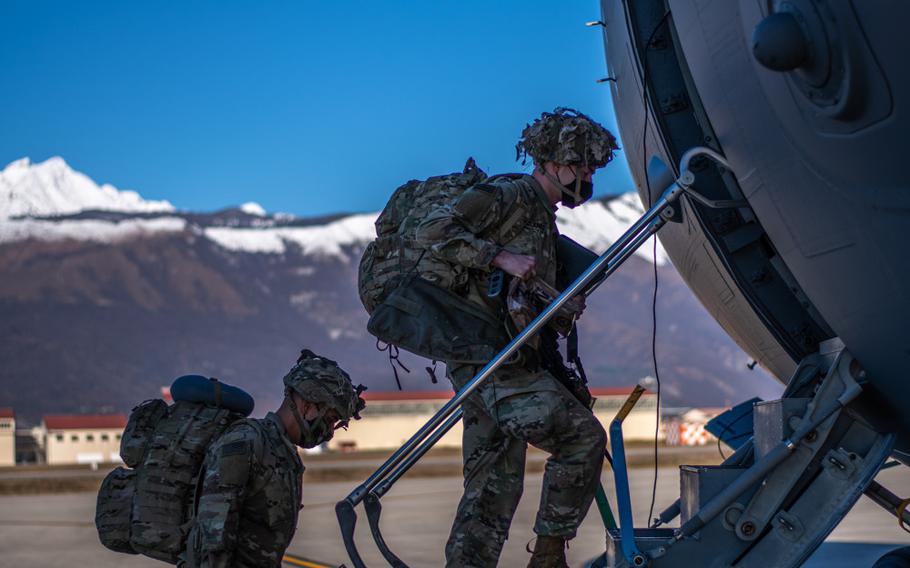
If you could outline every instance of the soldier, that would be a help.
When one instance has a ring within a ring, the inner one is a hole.
[[[527,444],[549,452],[534,532],[538,535],[529,568],[566,567],[565,542],[573,538],[593,499],[602,468],[606,439],[605,431],[593,414],[542,365],[538,341],[521,350],[519,359],[502,367],[463,403],[464,491],[445,550],[448,567],[484,567],[496,565],[522,491]],[[463,287],[454,289],[501,320],[523,311],[510,304],[515,297],[532,297],[536,282],[551,290],[556,281],[556,203],[572,208],[592,197],[592,174],[611,160],[617,147],[614,136],[590,118],[570,109],[558,108],[552,113],[544,113],[524,130],[517,145],[518,157],[532,157],[535,167],[531,175],[496,176],[467,190],[453,203],[433,211],[418,228],[418,242],[435,256],[469,275]],[[487,297],[488,277],[497,268],[514,277],[508,300]],[[447,360],[447,373],[456,390],[464,386],[480,367]],[[509,223],[520,223],[509,242],[497,242],[490,234]],[[452,281],[451,276],[427,275],[433,281]],[[510,318],[513,332],[527,323]],[[579,301],[577,316],[585,305]]]
[[[268,413],[264,419],[245,419],[234,424],[209,448],[203,470],[195,520],[188,538],[184,566],[188,568],[281,567],[284,553],[295,531],[300,507],[303,467],[295,446],[313,448],[331,439],[336,429],[346,426],[351,418],[359,419],[359,412],[366,405],[360,395],[363,386],[354,387],[348,375],[334,362],[304,349],[296,364],[284,378],[285,397],[278,411]]]

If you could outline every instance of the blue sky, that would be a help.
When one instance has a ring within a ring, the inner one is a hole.
[[[36,162],[57,154],[99,182],[139,191],[145,198],[168,199],[180,209],[209,210],[254,199],[269,210],[305,215],[380,209],[395,187],[406,180],[457,170],[470,154],[490,173],[520,170],[513,146],[525,123],[554,106],[571,106],[591,115],[616,132],[608,86],[594,83],[606,74],[600,28],[586,28],[583,22],[599,18],[597,1],[488,1],[182,2],[59,2],[6,0],[0,13],[0,62],[5,77],[0,92],[0,163],[28,156]],[[633,189],[622,151],[618,159],[595,177],[596,195]]]

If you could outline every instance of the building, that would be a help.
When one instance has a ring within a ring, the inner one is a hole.
[[[352,423],[349,429],[338,431],[329,443],[329,450],[343,451],[391,449],[400,446],[416,432],[455,394],[451,391],[405,391],[377,392],[367,391],[362,395],[367,402],[367,408],[361,413],[362,419]],[[646,392],[623,423],[624,441],[653,440],[657,424],[656,407],[656,395]],[[597,399],[594,412],[606,429],[633,389],[629,387],[592,389],[593,396]],[[457,448],[461,446],[462,427],[459,421],[435,446]]]
[[[42,426],[46,463],[50,465],[118,462],[122,460],[119,455],[120,440],[128,418],[122,414],[113,415],[50,415],[43,417]]]
[[[36,437],[36,430],[39,436],[43,436],[43,431],[40,431],[40,427],[34,427],[32,428],[21,428],[16,431],[15,438],[16,464],[37,464],[44,463],[44,454],[42,445],[44,440]]]
[[[653,441],[656,432],[660,438],[660,432],[657,411],[657,394],[646,390],[623,422],[622,428],[624,441]],[[592,388],[591,392],[595,399],[594,413],[608,432],[610,424],[635,387],[616,387],[614,388]]]
[[[9,408],[0,408],[0,467],[14,466],[16,462],[15,423],[15,416],[13,410]]]
[[[361,412],[362,420],[352,421],[348,430],[338,430],[329,444],[329,449],[344,451],[385,449],[398,447],[408,439],[437,411],[454,395],[453,391],[403,391],[379,392],[365,391],[362,395],[368,406]],[[435,447],[461,447],[462,426],[459,422],[437,443]]]
[[[700,446],[716,443],[716,438],[706,430],[706,425],[711,420],[728,409],[722,408],[683,408],[681,409],[668,409],[664,416],[665,441],[667,445]]]

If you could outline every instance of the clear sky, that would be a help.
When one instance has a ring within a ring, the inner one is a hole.
[[[145,198],[169,200],[180,209],[211,210],[252,200],[268,209],[301,215],[378,210],[400,182],[458,170],[471,154],[488,173],[519,171],[513,146],[523,126],[542,111],[566,105],[590,114],[616,133],[608,86],[594,83],[606,74],[601,28],[585,28],[584,22],[600,18],[596,0],[505,1],[475,0],[393,1],[184,1],[162,2],[5,0],[0,15],[0,66],[4,77],[0,94],[0,166],[25,155],[37,162],[57,154],[97,181],[139,191]],[[633,189],[623,152],[595,180],[597,196]]]

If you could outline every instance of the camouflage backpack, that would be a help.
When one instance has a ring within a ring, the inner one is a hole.
[[[425,266],[441,262],[426,254],[416,241],[417,227],[428,214],[440,206],[453,201],[470,187],[486,179],[486,175],[470,157],[462,172],[428,178],[424,181],[412,180],[397,188],[375,223],[377,238],[368,245],[360,262],[358,274],[358,291],[363,305],[370,314],[399,286],[405,276],[418,271],[418,264]],[[457,268],[449,266],[450,271],[458,272]]]
[[[359,266],[358,289],[362,304],[371,315],[367,330],[381,341],[433,360],[485,363],[509,340],[504,324],[464,297],[459,290],[468,280],[467,269],[438,259],[419,245],[417,239],[417,227],[434,210],[453,202],[469,188],[481,182],[488,182],[501,176],[490,178],[469,157],[462,172],[428,178],[424,181],[412,180],[397,189],[376,221],[377,238],[367,246]],[[507,243],[520,230],[527,215],[527,207],[515,203],[508,221],[493,229],[490,237]],[[435,275],[432,282],[421,275]],[[503,177],[520,178],[518,174],[508,174]],[[443,282],[437,275],[446,275]]]
[[[104,480],[98,494],[95,522],[102,544],[113,551],[131,554],[141,554],[176,565],[183,552],[194,512],[198,479],[208,446],[232,424],[248,415],[252,407],[239,412],[222,404],[221,391],[232,387],[218,383],[214,385],[216,396],[212,403],[178,400],[171,405],[160,399],[146,401],[133,409],[121,440],[120,454],[126,466],[114,469]]]

